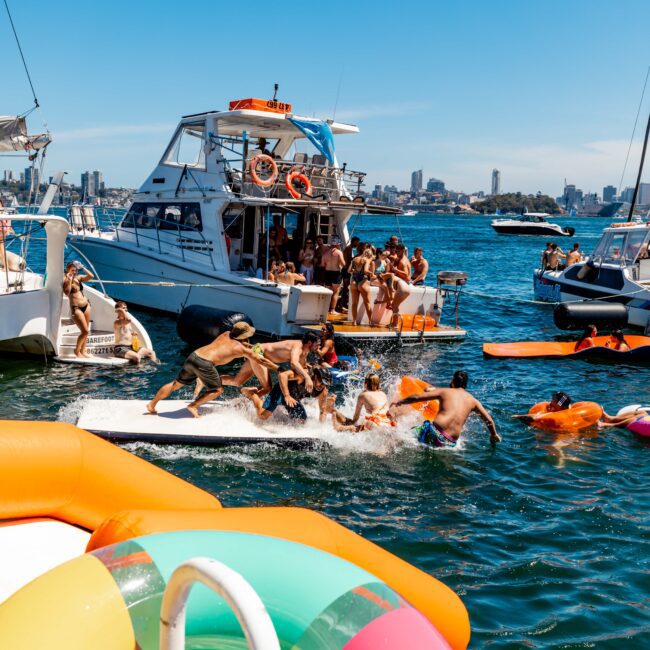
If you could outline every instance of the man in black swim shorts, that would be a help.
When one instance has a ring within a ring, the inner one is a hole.
[[[345,266],[345,262],[343,254],[341,250],[341,243],[339,239],[334,238],[324,253],[322,258],[322,262],[324,269],[324,283],[327,288],[331,289],[333,294],[330,303],[330,313],[336,313],[335,310],[339,294],[342,281],[342,270]]]

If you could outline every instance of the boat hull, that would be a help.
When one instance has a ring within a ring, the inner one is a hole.
[[[493,229],[499,234],[506,234],[532,236],[571,236],[571,234],[562,230],[538,225],[528,225],[524,227],[512,225],[499,225],[491,224]]]

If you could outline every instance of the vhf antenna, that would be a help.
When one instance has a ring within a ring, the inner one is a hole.
[[[280,84],[276,83],[274,85],[274,90],[273,101],[276,101],[277,97],[278,87],[279,89],[279,85]]]

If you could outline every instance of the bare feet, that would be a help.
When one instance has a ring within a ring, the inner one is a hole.
[[[195,419],[196,418],[202,417],[201,416],[199,412],[198,407],[192,405],[188,405],[186,408],[192,415]]]
[[[149,414],[156,415],[157,415],[157,412],[155,408],[155,404],[152,402],[151,402],[146,405],[146,408]]]

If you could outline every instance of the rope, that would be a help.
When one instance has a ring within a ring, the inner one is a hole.
[[[5,7],[7,12],[12,29],[19,51],[25,70],[32,92],[35,106],[29,111],[24,115],[26,115],[33,110],[39,106],[39,105],[31,78],[25,59],[22,49],[7,2],[7,0],[4,0]]]

